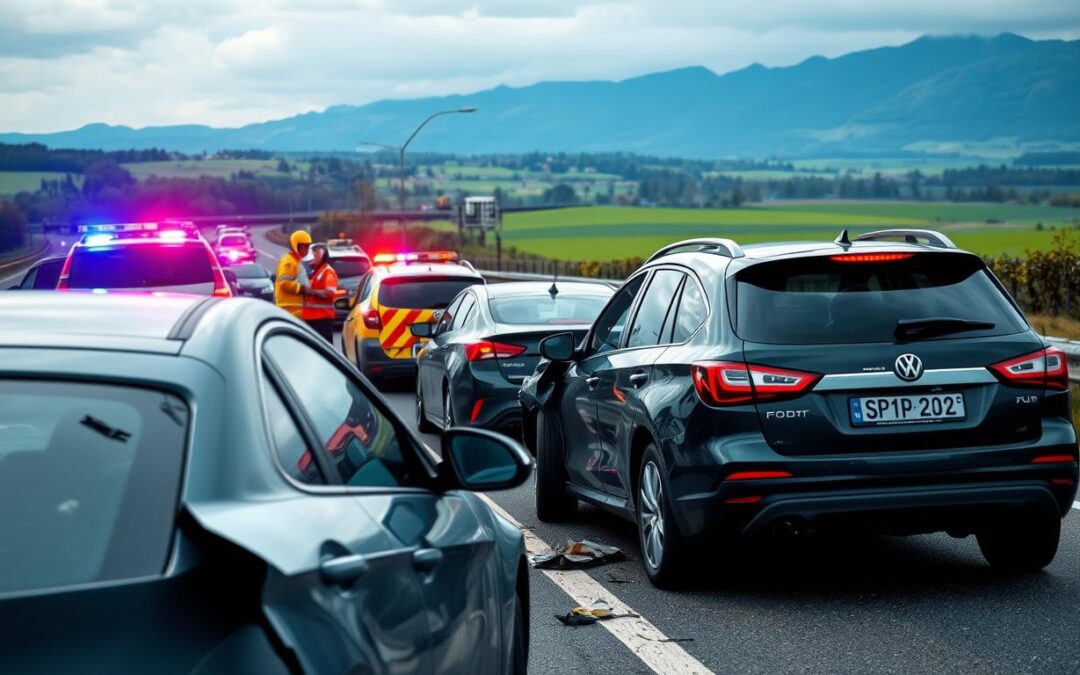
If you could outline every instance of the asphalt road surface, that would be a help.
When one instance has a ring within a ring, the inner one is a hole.
[[[839,672],[1005,672],[1080,673],[1080,503],[1064,522],[1058,557],[1044,572],[1032,575],[1003,575],[989,570],[973,538],[958,540],[943,534],[905,538],[876,537],[816,540],[705,551],[683,590],[672,592],[653,589],[643,572],[633,526],[591,507],[582,507],[577,522],[555,525],[540,523],[534,516],[531,483],[514,490],[488,494],[494,504],[524,529],[530,551],[558,545],[569,539],[591,539],[623,549],[628,560],[583,571],[556,573],[531,572],[531,671],[540,673]],[[583,627],[564,627],[554,616],[602,597],[613,603],[615,612],[641,615]],[[393,408],[406,420],[415,420],[413,382],[403,381],[382,387]],[[260,262],[273,271],[281,250],[255,229]],[[438,451],[439,437],[425,434],[425,442]]]

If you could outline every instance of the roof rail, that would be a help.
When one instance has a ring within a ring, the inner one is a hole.
[[[900,236],[907,243],[918,244],[925,240],[926,245],[933,247],[954,249],[958,247],[946,236],[933,230],[917,229],[887,229],[861,234],[856,237],[854,241],[872,241],[883,240]]]
[[[703,238],[686,240],[674,243],[660,249],[646,260],[646,264],[664,256],[682,252],[706,252],[721,255],[732,258],[744,257],[744,253],[741,247],[731,239],[723,238]],[[685,251],[680,249],[690,249]]]

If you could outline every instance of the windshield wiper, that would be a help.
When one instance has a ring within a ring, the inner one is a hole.
[[[897,320],[894,332],[896,338],[902,340],[915,340],[928,339],[945,335],[975,330],[985,330],[995,328],[995,322],[971,320],[949,317],[932,317],[923,319]]]

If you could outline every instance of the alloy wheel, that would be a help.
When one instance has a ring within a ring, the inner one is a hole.
[[[664,536],[664,521],[663,488],[658,467],[651,461],[644,466],[639,493],[640,505],[639,527],[641,531],[642,546],[643,552],[649,565],[654,569],[659,567],[663,558]]]

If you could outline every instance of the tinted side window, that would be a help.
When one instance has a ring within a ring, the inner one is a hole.
[[[442,333],[447,331],[458,311],[466,295],[464,294],[454,300],[447,309],[443,311],[438,322],[436,332]]]
[[[679,286],[685,274],[672,270],[661,270],[655,273],[646,291],[630,331],[627,347],[635,347],[659,344],[663,327]]]
[[[394,425],[374,404],[359,386],[325,356],[298,339],[284,335],[275,335],[266,340],[264,350],[295,393],[322,446],[343,483],[350,486],[383,487],[407,485],[415,481],[413,467],[405,456]]]
[[[36,276],[37,277],[39,268],[35,267],[30,270],[19,284],[19,288],[22,290],[29,290],[34,288]]]
[[[475,310],[476,304],[475,297],[470,293],[465,296],[461,305],[458,310],[457,314],[453,319],[449,329],[451,331],[460,329],[471,317]]]
[[[593,354],[606,352],[619,348],[623,332],[631,308],[647,274],[641,274],[629,281],[620,288],[613,299],[601,314],[594,325],[594,331],[591,339],[589,352]]]
[[[33,283],[33,288],[39,290],[55,290],[64,260],[57,260],[43,263],[39,268],[35,279]]]
[[[700,289],[695,281],[691,278],[687,278],[683,288],[675,315],[674,330],[672,337],[672,342],[677,343],[683,342],[693,334],[704,321],[707,313],[707,308]]]
[[[97,384],[0,380],[0,593],[161,574],[171,542],[189,419],[189,408],[176,396],[152,390]]]
[[[264,391],[274,447],[281,466],[292,478],[300,482],[310,484],[323,484],[324,480],[311,452],[302,437],[295,421],[276,390],[266,377],[264,379]]]

